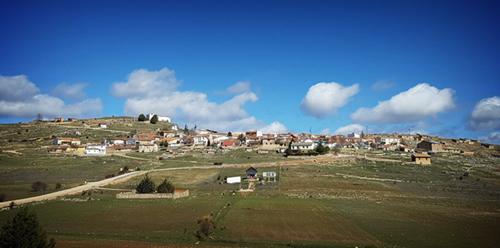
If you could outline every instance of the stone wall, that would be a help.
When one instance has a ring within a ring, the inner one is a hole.
[[[156,193],[142,194],[138,194],[134,192],[125,192],[117,194],[116,197],[118,199],[175,199],[179,198],[188,197],[189,195],[189,191],[188,189],[185,189],[181,190],[175,190],[174,194],[170,193]]]

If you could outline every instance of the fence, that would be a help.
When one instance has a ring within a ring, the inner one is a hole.
[[[125,192],[117,194],[116,197],[118,199],[176,199],[186,197],[190,196],[189,195],[189,190],[187,189],[178,190],[176,189],[174,193],[152,193],[140,194],[133,192]]]

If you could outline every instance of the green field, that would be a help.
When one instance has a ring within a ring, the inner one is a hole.
[[[460,155],[434,154],[432,166],[418,166],[407,163],[409,159],[398,152],[374,152],[365,154],[372,157],[392,159],[388,161],[375,161],[363,158],[364,152],[355,152],[361,158],[353,159],[285,158],[275,153],[259,154],[242,149],[210,155],[194,151],[181,157],[158,160],[163,153],[129,153],[125,156],[79,157],[48,154],[44,146],[50,144],[49,132],[65,133],[70,128],[46,124],[36,132],[26,131],[20,125],[3,125],[0,129],[2,134],[0,160],[0,191],[8,200],[42,194],[31,190],[31,182],[42,181],[49,185],[48,192],[53,191],[56,183],[62,183],[64,188],[104,179],[105,175],[116,174],[122,166],[139,167],[143,170],[177,168],[173,170],[154,171],[148,174],[157,185],[166,178],[179,188],[190,189],[190,196],[182,199],[132,200],[116,199],[115,194],[121,191],[134,189],[142,176],[83,195],[68,196],[63,199],[31,205],[49,236],[55,238],[59,247],[190,247],[195,245],[205,247],[467,247],[496,247],[500,241],[498,234],[500,219],[500,163],[497,157],[483,155],[470,157]],[[278,171],[278,182],[257,185],[255,193],[232,193],[248,186],[247,182],[237,185],[223,184],[223,178],[231,176],[244,176],[247,166],[255,166],[260,171]],[[212,214],[216,227],[211,239],[199,241],[193,233],[198,229],[197,219]],[[13,216],[18,209],[0,211],[0,225]],[[189,167],[213,165],[214,162],[222,162],[224,166],[206,169]],[[90,140],[94,132],[110,132],[99,130],[88,130]]]

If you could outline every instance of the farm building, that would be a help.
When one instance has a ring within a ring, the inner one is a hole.
[[[257,175],[257,169],[256,169],[252,167],[251,167],[246,170],[246,174],[247,178],[255,178]]]
[[[81,141],[79,139],[73,138],[66,138],[58,137],[54,139],[53,142],[54,145],[70,145],[77,146],[81,144]]]
[[[233,147],[238,145],[239,141],[240,140],[234,139],[227,139],[228,140],[224,140],[222,143],[222,147]]]
[[[139,152],[157,152],[159,149],[157,144],[138,144],[137,147]]]
[[[421,141],[421,142],[417,144],[417,149],[422,151],[429,152],[434,152],[432,153],[438,152],[442,152],[444,151],[444,147],[442,143],[440,143],[432,141]]]
[[[299,142],[295,143],[292,143],[291,146],[291,150],[294,151],[307,151],[312,150],[316,147],[315,143],[311,142]]]
[[[277,176],[276,172],[272,171],[268,172],[263,172],[262,174],[265,181],[274,182],[276,182],[276,174]]]
[[[430,165],[431,163],[431,156],[427,154],[423,153],[415,153],[417,154],[413,154],[411,158],[413,162],[417,163],[415,164],[426,165]]]
[[[101,156],[106,154],[106,145],[100,144],[90,144],[85,147],[85,154],[88,156]]]
[[[227,184],[232,184],[241,183],[241,177],[239,176],[235,177],[228,177],[226,180]]]

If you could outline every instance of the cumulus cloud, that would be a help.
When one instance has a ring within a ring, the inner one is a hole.
[[[483,137],[481,137],[478,139],[482,141],[482,142],[494,144],[500,144],[500,132],[493,132],[488,135]]]
[[[241,131],[249,129],[257,129],[265,127],[265,123],[259,120],[247,113],[244,107],[247,103],[255,102],[259,99],[256,94],[250,91],[246,90],[221,103],[217,103],[209,100],[207,94],[200,92],[175,90],[179,83],[175,76],[174,71],[164,68],[159,71],[137,70],[130,74],[129,79],[126,83],[115,83],[112,87],[113,95],[125,98],[124,112],[128,115],[137,115],[141,113],[147,113],[151,112],[172,117],[175,121],[190,124],[195,124],[200,127],[222,130],[228,130]],[[132,92],[131,86],[136,87],[145,87]],[[243,90],[240,86],[238,90]],[[136,75],[139,71],[140,76]]]
[[[388,100],[380,102],[378,105],[372,108],[361,108],[355,111],[351,116],[352,119],[357,122],[370,123],[405,123],[418,121],[437,114],[451,109],[454,107],[453,90],[448,88],[443,89],[439,89],[426,83],[421,83],[406,91],[400,93],[392,97]]]
[[[279,122],[276,121],[271,123],[270,124],[263,127],[259,130],[262,131],[264,133],[277,134],[286,133],[288,132],[288,128],[287,130],[286,126]]]
[[[473,130],[500,130],[500,97],[494,96],[495,97],[485,98],[479,101],[475,106],[471,115],[469,125]]]
[[[28,99],[39,93],[39,90],[37,86],[31,82],[29,80],[26,75],[10,76],[4,76],[0,75],[0,100],[12,101]]]
[[[88,99],[72,104],[68,104],[59,98],[45,94],[38,94],[39,90],[34,83],[28,80],[26,76],[22,75],[17,76],[1,76],[0,83],[0,88],[8,91],[14,94],[13,96],[8,96],[0,95],[0,116],[25,117],[34,117],[38,114],[48,117],[63,116],[89,116],[97,114],[102,111],[102,104],[100,99]],[[26,90],[26,92],[22,93],[15,90],[10,90],[10,86],[15,85],[20,82],[19,86]]]
[[[86,97],[84,90],[87,86],[87,84],[83,83],[70,84],[62,83],[58,85],[54,89],[53,93],[58,96],[69,99],[82,99]]]
[[[138,69],[129,74],[127,82],[120,82],[113,84],[112,90],[112,94],[118,97],[128,98],[129,97],[155,97],[160,96],[174,92],[180,83],[175,76],[175,72],[167,68],[163,68],[157,71],[151,71],[144,69]]]
[[[227,88],[227,92],[231,94],[237,94],[251,91],[251,86],[250,82],[246,81],[239,81]]]
[[[351,86],[344,86],[338,83],[332,82],[320,82],[310,87],[306,95],[303,99],[301,105],[303,112],[309,115],[313,116],[317,118],[323,118],[335,112],[347,103],[351,97],[358,93],[359,89],[358,83]]]
[[[360,133],[365,130],[365,127],[363,125],[357,124],[350,124],[336,129],[335,134],[339,134],[346,135],[352,133]]]

